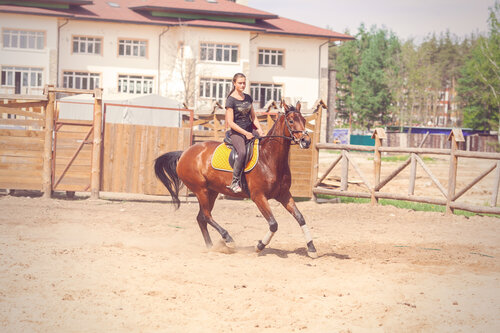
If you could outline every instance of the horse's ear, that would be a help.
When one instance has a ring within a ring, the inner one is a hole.
[[[296,105],[296,109],[299,113],[300,112],[301,106],[301,104],[299,100]]]

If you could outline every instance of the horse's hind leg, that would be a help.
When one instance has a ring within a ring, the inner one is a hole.
[[[207,228],[207,223],[216,229],[220,234],[226,243],[233,243],[234,241],[227,231],[218,224],[213,219],[211,213],[213,207],[218,194],[217,192],[206,189],[196,193],[199,202],[200,208],[197,219],[204,238],[206,243],[207,247],[211,247],[212,243],[209,236]]]
[[[202,212],[201,208],[200,206],[200,210],[197,216],[197,221],[201,231],[207,247],[208,248],[212,247],[213,244],[212,243],[209,233],[207,229],[207,222]]]
[[[303,232],[306,241],[308,254],[312,258],[318,258],[317,252],[315,247],[308,227],[303,216],[297,207],[289,191],[277,200],[292,214],[299,224]]]

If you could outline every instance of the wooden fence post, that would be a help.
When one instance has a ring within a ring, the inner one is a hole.
[[[319,168],[319,150],[316,149],[317,144],[320,142],[321,130],[321,122],[323,107],[324,106],[326,107],[322,101],[322,100],[318,101],[315,121],[312,146],[310,149],[313,149],[312,171],[311,179],[315,180],[318,176]]]
[[[346,150],[342,150],[342,160],[341,183],[341,191],[347,191],[348,185],[348,177],[349,161],[347,157],[347,153]]]
[[[460,128],[453,128],[448,137],[448,140],[451,141],[450,162],[449,174],[448,185],[448,193],[446,205],[446,214],[453,214],[453,209],[450,205],[455,195],[458,158],[456,155],[458,148],[458,142],[465,142],[463,134]]]
[[[410,156],[411,161],[410,172],[409,187],[408,191],[408,195],[414,195],[414,193],[416,177],[417,164],[416,155],[415,153],[411,153]]]
[[[47,102],[45,109],[45,133],[43,165],[42,188],[43,194],[43,198],[50,198],[52,193],[52,157],[53,141],[54,121],[55,99],[55,92],[52,90],[54,86],[50,85],[46,87],[46,94],[48,95]]]
[[[91,182],[91,199],[98,199],[99,197],[101,174],[101,158],[102,136],[102,88],[97,88],[94,93],[94,99],[95,97],[94,106],[93,129],[93,140],[92,159]]]
[[[500,183],[500,161],[497,161],[496,169],[496,175],[493,190],[490,206],[495,207],[496,207],[497,203],[498,194]]]
[[[372,137],[375,141],[374,160],[374,184],[371,190],[371,204],[375,206],[378,202],[378,200],[375,196],[375,190],[380,182],[381,164],[381,153],[379,149],[382,145],[382,140],[387,138],[386,134],[384,129],[380,128],[376,128],[373,133]]]

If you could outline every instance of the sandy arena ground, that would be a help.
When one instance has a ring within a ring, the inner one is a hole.
[[[0,196],[0,332],[340,332],[500,332],[500,220],[493,217],[446,216],[440,213],[410,211],[386,206],[373,207],[359,204],[318,204],[310,201],[297,203],[311,229],[320,257],[314,260],[307,257],[302,233],[296,222],[276,201],[270,201],[279,224],[279,230],[269,247],[260,254],[254,253],[254,246],[267,232],[267,224],[251,201],[217,200],[213,217],[230,232],[236,242],[236,249],[229,249],[219,242],[220,237],[211,229],[214,248],[207,251],[196,221],[197,203],[191,199],[176,211],[165,198],[156,197],[156,202],[76,199],[72,200]]]

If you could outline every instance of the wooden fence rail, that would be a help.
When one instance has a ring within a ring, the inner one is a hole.
[[[500,207],[497,207],[498,192],[500,185],[500,153],[475,152],[458,150],[458,142],[464,142],[463,134],[460,129],[453,129],[448,137],[451,144],[451,149],[412,148],[382,147],[382,142],[386,137],[384,129],[376,128],[372,136],[375,140],[375,147],[326,143],[317,143],[316,150],[326,149],[341,150],[341,155],[333,161],[324,174],[317,179],[313,186],[312,192],[316,195],[320,194],[352,197],[371,198],[372,204],[377,204],[379,198],[412,201],[446,206],[446,213],[451,214],[457,209],[480,213],[500,214]],[[473,158],[486,159],[494,161],[490,167],[482,172],[456,194],[456,182],[458,167],[458,158]],[[456,201],[475,185],[496,169],[495,179],[492,185],[492,194],[489,206],[478,206]],[[437,179],[421,158],[421,154],[430,154],[450,156],[448,181],[446,187]],[[438,189],[443,198],[420,196],[414,195],[417,165],[421,167]],[[382,160],[380,154],[384,152],[389,153],[406,153],[410,155],[406,161],[382,180],[380,178],[380,173]],[[374,152],[373,183],[372,185],[350,156],[350,151]],[[381,192],[379,191],[407,167],[410,166],[410,172],[409,185],[407,194]],[[340,189],[334,189],[322,187],[322,183],[339,163],[341,164],[341,172]],[[369,192],[354,192],[348,190],[348,182],[349,164],[361,179],[361,183]]]

